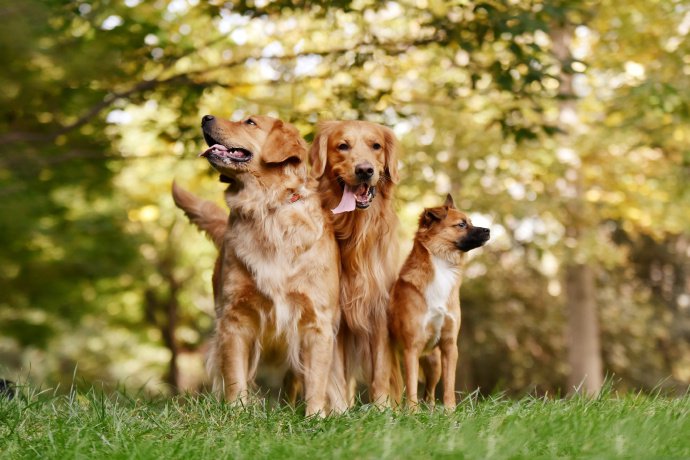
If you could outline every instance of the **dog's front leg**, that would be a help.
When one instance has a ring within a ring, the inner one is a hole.
[[[250,363],[256,338],[259,334],[258,320],[245,312],[241,307],[230,307],[221,319],[218,328],[218,343],[221,360],[221,373],[223,380],[224,393],[226,400],[231,402],[238,401],[244,404],[248,402],[248,388]]]
[[[436,387],[442,376],[442,372],[441,353],[439,347],[434,347],[431,352],[431,353],[420,358],[420,364],[424,373],[425,379],[425,394],[424,399],[427,404],[432,407],[435,405],[435,393]]]
[[[407,393],[407,403],[408,407],[416,409],[418,405],[418,394],[417,390],[418,384],[419,354],[414,347],[404,349],[403,353],[405,369],[405,381]]]
[[[455,387],[455,375],[458,358],[457,340],[450,338],[449,339],[441,341],[440,345],[441,351],[441,355],[443,382],[443,404],[448,409],[454,409],[456,404]]]
[[[349,408],[348,389],[345,366],[345,354],[343,339],[342,335],[339,330],[334,343],[333,354],[328,390],[327,389],[329,409],[333,412],[338,413],[344,413]]]
[[[458,340],[461,324],[461,316],[460,299],[459,292],[460,286],[458,283],[453,289],[449,300],[448,307],[449,315],[446,317],[441,334],[441,340],[439,344],[441,355],[443,386],[443,403],[446,409],[454,409],[456,405],[455,384],[456,371],[458,359]]]
[[[327,390],[329,381],[333,357],[334,337],[331,329],[325,330],[314,324],[302,332],[302,351],[304,371],[304,388],[306,404],[306,416],[317,414],[325,416]]]
[[[374,331],[370,339],[371,347],[371,400],[375,405],[386,407],[390,405],[390,388],[391,370],[392,354],[393,352],[388,332],[386,320],[384,316],[383,320],[377,318]]]

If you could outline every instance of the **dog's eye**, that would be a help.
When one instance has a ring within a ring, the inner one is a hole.
[[[374,143],[372,146],[374,150],[380,150],[382,148],[381,144],[377,143]]]
[[[464,221],[459,223],[456,226],[460,228],[466,228],[467,226],[467,225]]]
[[[256,126],[256,123],[250,118],[248,119],[244,122],[244,123],[248,125],[251,125]]]
[[[345,151],[349,149],[349,148],[348,144],[344,143],[340,143],[337,147],[337,149],[341,151]]]

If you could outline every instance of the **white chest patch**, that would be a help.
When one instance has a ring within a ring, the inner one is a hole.
[[[433,278],[431,282],[427,287],[424,294],[427,308],[424,320],[424,330],[429,330],[432,334],[432,338],[428,343],[428,347],[435,346],[439,339],[442,327],[447,316],[449,316],[447,306],[452,291],[457,282],[460,270],[459,268],[440,258],[432,256]]]

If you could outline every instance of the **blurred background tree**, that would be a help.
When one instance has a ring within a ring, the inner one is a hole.
[[[174,207],[168,193],[173,178],[202,196],[221,198],[222,185],[195,153],[203,149],[198,120],[206,112],[235,119],[249,113],[271,114],[294,122],[309,140],[320,119],[366,119],[392,126],[404,144],[398,206],[404,241],[410,241],[418,213],[450,191],[476,222],[492,227],[492,243],[473,256],[465,274],[459,381],[461,390],[567,393],[578,387],[593,393],[607,373],[621,389],[684,391],[690,382],[690,216],[688,99],[690,5],[683,1],[621,2],[489,0],[485,1],[311,2],[257,0],[240,2],[158,1],[0,1],[4,27],[0,28],[0,149],[0,367],[11,376],[26,376],[49,385],[100,382],[158,391],[197,389],[203,384],[203,353],[212,325],[210,278],[215,252]]]

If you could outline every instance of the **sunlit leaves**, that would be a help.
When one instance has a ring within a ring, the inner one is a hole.
[[[208,198],[220,197],[221,188],[202,160],[195,160],[203,142],[198,133],[199,117],[207,113],[234,118],[250,113],[272,114],[294,122],[310,140],[316,122],[323,119],[366,119],[391,125],[404,144],[398,207],[406,243],[411,238],[418,213],[450,190],[459,206],[492,228],[493,240],[470,262],[463,294],[467,335],[461,342],[472,362],[493,366],[475,366],[475,383],[519,388],[539,379],[541,389],[554,390],[563,378],[559,266],[573,259],[600,266],[602,319],[624,318],[629,327],[604,327],[612,369],[623,369],[641,354],[639,343],[653,343],[643,330],[662,300],[675,309],[679,295],[656,294],[641,280],[658,276],[653,272],[631,273],[627,258],[647,251],[647,234],[659,247],[687,232],[690,116],[687,92],[690,16],[682,2],[553,1],[340,1],[169,2],[27,1],[7,5],[8,18],[0,34],[3,49],[0,102],[0,197],[4,204],[0,220],[0,330],[23,344],[77,343],[59,357],[70,364],[82,343],[88,349],[92,375],[97,375],[96,356],[106,348],[118,349],[112,359],[131,372],[144,372],[142,364],[133,362],[131,344],[161,344],[161,334],[144,311],[147,298],[159,304],[172,297],[180,301],[180,342],[191,351],[201,345],[213,317],[209,282],[215,249],[183,221],[168,197],[172,177]],[[561,62],[554,56],[553,29],[573,32],[572,58]],[[160,373],[166,356],[159,346],[147,347],[148,376]],[[667,369],[657,354],[646,361],[651,373]],[[663,270],[682,275],[682,262],[668,259]],[[573,76],[573,94],[564,94],[563,78]],[[568,232],[574,225],[583,229],[577,242]],[[654,330],[653,337],[668,341],[668,334]],[[655,329],[671,322],[660,314]],[[111,365],[111,378],[125,375]],[[103,338],[86,339],[107,328]],[[164,315],[158,310],[149,315],[157,321]],[[71,374],[53,363],[56,373]]]

